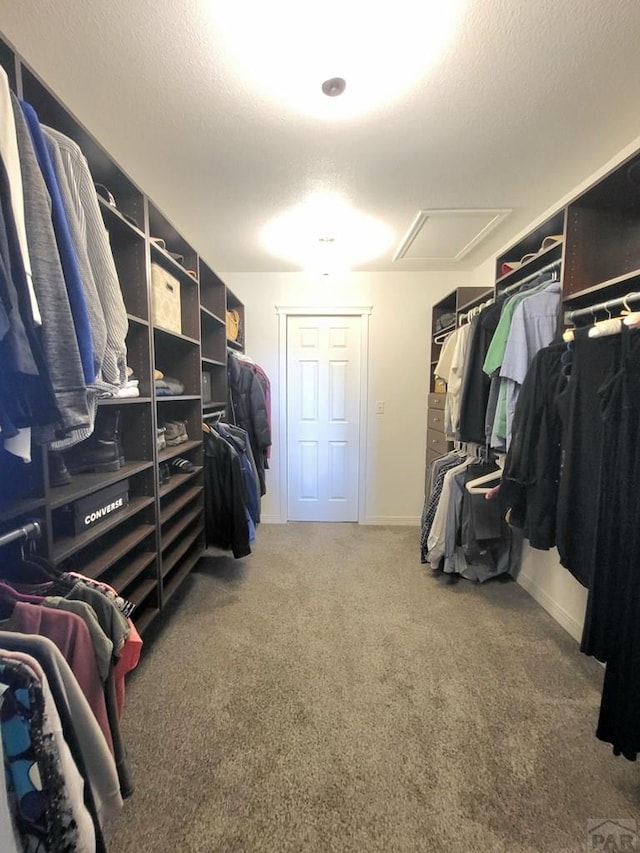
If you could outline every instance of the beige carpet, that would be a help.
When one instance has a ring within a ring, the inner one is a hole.
[[[419,562],[417,529],[347,525],[291,524],[261,527],[253,556],[241,562],[224,557],[204,560],[148,643],[141,667],[129,683],[124,732],[137,789],[107,836],[109,853],[222,853],[260,851],[355,851],[359,853],[417,851],[550,851],[586,851],[588,820],[640,818],[640,767],[613,756],[609,747],[594,738],[603,670],[513,581],[478,586],[465,581],[450,586],[428,574]]]

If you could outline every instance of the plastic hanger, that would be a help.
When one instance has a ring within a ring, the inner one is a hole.
[[[499,456],[496,461],[497,469],[491,473],[485,474],[466,483],[466,489],[471,494],[480,494],[485,495],[494,489],[491,488],[499,483],[503,477],[504,460],[504,456]]]

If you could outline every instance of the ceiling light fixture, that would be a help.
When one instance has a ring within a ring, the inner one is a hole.
[[[322,84],[322,92],[329,97],[337,97],[344,93],[346,86],[346,81],[341,77],[335,77],[325,80]]]
[[[389,248],[393,235],[384,223],[355,209],[345,198],[336,194],[318,193],[311,196],[304,202],[289,209],[265,226],[261,235],[261,243],[274,255],[306,269],[326,271],[343,271],[376,258]]]
[[[402,99],[406,104],[406,94],[421,87],[452,41],[467,0],[394,0],[393,6],[368,0],[323,0],[320,14],[309,15],[309,4],[294,0],[272,0],[268,3],[251,0],[207,0],[209,39],[217,73],[219,60],[223,61],[229,73],[237,77],[239,88],[256,91],[282,109],[330,121],[351,120],[378,110],[390,103]],[[348,97],[336,97],[344,92],[345,80],[349,89]],[[339,69],[341,77],[329,77],[330,73]]]

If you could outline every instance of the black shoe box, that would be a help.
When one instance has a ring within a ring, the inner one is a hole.
[[[67,505],[54,515],[54,534],[60,536],[76,536],[100,524],[112,516],[126,508],[129,503],[129,480],[125,479],[113,485],[100,490]]]

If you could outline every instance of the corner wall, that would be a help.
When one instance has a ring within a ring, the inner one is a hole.
[[[286,522],[280,515],[281,488],[278,457],[281,425],[277,417],[282,392],[278,378],[278,318],[275,306],[316,307],[327,312],[333,307],[374,306],[369,321],[369,370],[367,396],[367,437],[365,483],[366,523],[418,525],[423,505],[427,406],[429,376],[432,305],[454,288],[469,284],[470,273],[401,273],[352,273],[339,282],[314,283],[302,273],[221,273],[221,278],[245,304],[247,353],[265,368],[272,382],[273,440],[271,467],[267,474],[267,494],[263,500],[263,520],[268,523]],[[375,401],[385,401],[385,414],[375,415]]]

